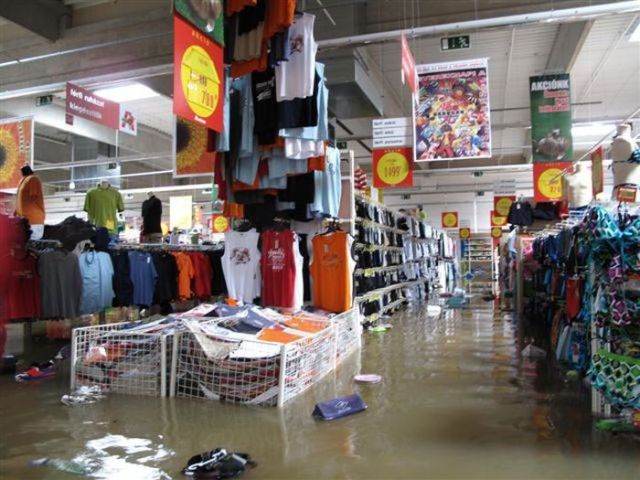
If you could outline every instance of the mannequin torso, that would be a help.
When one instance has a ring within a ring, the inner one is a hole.
[[[638,148],[631,135],[631,131],[629,125],[620,125],[618,128],[618,135],[614,139],[611,146],[610,154],[613,161],[614,187],[613,195],[615,199],[617,195],[617,187],[625,184],[636,185],[640,185],[640,164],[627,162],[634,150]]]
[[[570,208],[578,208],[583,207],[589,204],[593,198],[592,178],[590,170],[584,163],[580,162],[576,164],[574,172],[565,175],[563,188]]]

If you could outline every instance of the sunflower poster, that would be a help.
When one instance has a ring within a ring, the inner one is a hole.
[[[214,171],[214,167],[216,155],[215,149],[215,137],[214,132],[206,128],[180,118],[176,117],[174,140],[174,170],[173,174],[174,178],[182,177],[205,176],[212,176]]]
[[[0,120],[0,189],[11,189],[17,187],[21,177],[20,169],[26,164],[32,165],[33,159],[33,118],[12,118],[14,119]]]

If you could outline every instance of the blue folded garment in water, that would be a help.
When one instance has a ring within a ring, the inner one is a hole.
[[[315,408],[313,412],[313,416],[319,419],[328,421],[344,417],[365,410],[367,406],[359,395],[354,394],[347,396],[338,398],[328,401],[316,404]]]

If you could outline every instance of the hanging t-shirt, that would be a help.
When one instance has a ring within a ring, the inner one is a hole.
[[[22,178],[17,188],[16,205],[15,209],[16,215],[25,217],[31,225],[37,225],[44,224],[45,218],[45,212],[41,180],[36,176],[32,174]]]
[[[78,256],[73,253],[62,251],[49,251],[40,255],[37,266],[41,281],[41,312],[42,318],[73,318],[78,317],[82,290],[82,277],[79,266]]]
[[[193,252],[188,254],[190,255],[194,269],[194,273],[193,292],[196,297],[202,299],[206,299],[211,296],[213,272],[211,264],[208,257],[203,252]]]
[[[352,237],[342,230],[329,233],[318,235],[313,238],[313,255],[310,267],[313,285],[313,300],[314,306],[333,312],[339,313],[350,309],[352,305],[352,277],[355,264],[351,256]]]
[[[304,98],[296,98],[289,100],[278,101],[277,104],[278,109],[277,113],[278,127],[280,129],[311,127],[318,125],[318,100],[320,77],[315,73],[313,93],[309,96]]]
[[[106,308],[111,307],[114,296],[113,285],[113,279],[114,271],[110,256],[104,252],[98,252],[93,251],[81,253],[79,260],[79,265],[82,277],[82,293],[80,310],[81,314],[88,314],[98,312]]]
[[[317,44],[314,38],[314,28],[315,16],[305,13],[295,20],[289,31],[289,60],[280,64],[275,68],[278,101],[289,100],[295,98],[304,98],[313,95],[314,85],[315,64],[317,49]]]
[[[313,172],[315,183],[315,195],[314,200],[310,207],[312,213],[318,215],[333,217],[338,217],[342,188],[340,166],[340,153],[338,149],[332,147],[328,147],[325,157],[325,170]]]
[[[287,128],[279,130],[279,136],[286,138],[285,149],[288,158],[307,158],[324,154],[324,144],[321,142],[329,139],[328,126],[328,89],[325,84],[324,77],[325,65],[316,61],[316,72],[319,78],[319,90],[316,96],[317,104],[317,116],[318,120],[317,125],[300,128]]]
[[[190,298],[192,293],[191,282],[195,275],[195,271],[190,256],[181,252],[173,253],[178,267],[178,292],[180,300],[185,300]]]
[[[227,290],[223,271],[222,266],[222,262],[223,250],[216,250],[209,253],[209,257],[212,268],[212,272],[213,276],[211,288],[211,294],[214,296],[225,294],[227,293]]]
[[[93,188],[87,192],[85,199],[84,210],[88,213],[89,219],[96,227],[104,227],[111,233],[117,233],[117,212],[124,211],[124,204],[120,192],[116,189],[109,186],[105,188],[101,187]]]
[[[133,251],[128,253],[130,265],[130,278],[134,288],[133,297],[133,304],[140,305],[149,306],[153,304],[153,298],[158,275],[150,253]]]
[[[133,285],[130,274],[130,263],[128,254],[126,252],[116,251],[112,251],[110,255],[114,269],[113,284],[113,288],[115,295],[113,302],[114,307],[130,306],[133,302]]]
[[[262,250],[261,263],[262,285],[262,305],[269,306],[291,308],[295,306],[295,285],[296,269],[294,252],[295,234],[292,230],[266,230],[261,234]]]
[[[222,264],[229,297],[247,303],[252,303],[255,298],[259,296],[261,288],[260,261],[261,256],[258,246],[259,233],[254,229],[244,232],[233,231],[225,233],[225,251],[222,258]]]
[[[10,266],[6,271],[11,273],[6,278],[6,289],[3,293],[5,304],[5,313],[7,319],[36,319],[40,317],[40,279],[37,273],[37,258],[34,254],[27,251],[12,250],[10,254],[2,259],[4,267]]]
[[[154,303],[160,305],[165,305],[178,298],[178,290],[177,285],[178,271],[177,262],[172,254],[164,252],[151,254],[158,277],[154,294]]]
[[[254,132],[258,138],[258,144],[263,145],[270,145],[276,142],[278,130],[278,106],[275,93],[276,89],[274,68],[268,68],[264,71],[260,72],[253,72],[251,76],[252,83],[253,101],[255,116]]]

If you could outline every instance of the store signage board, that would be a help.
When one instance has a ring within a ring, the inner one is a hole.
[[[590,153],[590,157],[592,164],[592,183],[593,193],[594,197],[600,193],[602,193],[604,189],[604,171],[603,166],[604,154],[604,150],[602,146],[600,146]]]
[[[391,147],[400,147],[411,146],[413,142],[413,136],[411,120],[409,117],[401,117],[397,118],[391,118],[373,119],[372,124],[373,149],[383,149]]]
[[[67,124],[73,125],[73,118],[76,116],[108,127],[133,136],[137,135],[137,114],[134,110],[127,106],[101,97],[86,89],[72,83],[67,83],[66,88],[65,111],[66,111],[65,120]]]
[[[211,229],[213,233],[223,233],[228,231],[230,227],[230,222],[228,218],[224,215],[214,214],[212,217],[211,225]]]
[[[174,14],[174,82],[173,113],[186,120],[219,132],[223,132],[223,120],[222,116],[224,99],[223,88],[224,77],[223,72],[223,51],[222,47],[179,16]]]
[[[490,213],[490,223],[492,227],[498,227],[505,226],[507,223],[507,217],[505,216],[501,216],[494,211],[492,210]]]
[[[216,152],[212,150],[214,145],[213,138],[214,133],[205,127],[187,121],[179,117],[174,117],[175,119],[173,150],[173,178],[187,177],[212,176],[215,168]],[[177,149],[179,144],[180,150]]]
[[[468,35],[458,35],[460,36],[444,37],[440,39],[440,47],[441,51],[457,50],[462,49],[468,49],[471,47],[470,36]]]
[[[470,60],[421,65],[416,66],[419,81],[418,100],[413,112],[414,126],[414,148],[416,161],[451,160],[491,157],[491,135],[488,66],[488,59]]]
[[[470,228],[471,224],[470,220],[468,219],[461,219],[460,218],[459,223],[460,228]]]
[[[534,184],[534,200],[537,202],[554,202],[559,201],[563,198],[562,178],[561,173],[571,165],[571,162],[539,162],[534,164],[533,170]]]
[[[516,182],[514,178],[509,180],[501,180],[494,182],[494,195],[502,195],[507,196],[516,194]]]
[[[377,188],[388,188],[409,187],[413,186],[413,156],[411,148],[405,147],[392,149],[375,149],[372,156],[373,166],[373,185]]]
[[[458,212],[451,211],[449,212],[442,212],[442,228],[458,228]]]
[[[4,154],[0,166],[0,189],[13,189],[17,187],[22,177],[21,168],[27,164],[33,166],[33,156],[34,150],[33,146],[34,126],[33,117],[20,117],[0,120],[0,152]]]
[[[53,100],[53,95],[42,95],[44,96],[39,96],[35,98],[36,107],[44,106],[52,104]]]
[[[637,196],[637,187],[619,187],[617,194],[617,200],[620,202],[624,202],[635,203]]]
[[[173,196],[169,198],[170,209],[170,213],[169,217],[170,221],[170,228],[173,229],[175,228],[188,230],[192,228],[192,196]]]
[[[569,74],[546,75],[530,77],[530,87],[531,131],[533,162],[548,162],[569,161],[573,159],[572,125],[570,79]]]
[[[223,1],[204,1],[196,2],[189,0],[174,0],[174,5],[175,11],[205,34],[224,47],[224,22]]]
[[[494,195],[494,211],[500,216],[506,217],[509,213],[511,206],[516,200],[516,195]]]
[[[466,227],[459,229],[459,238],[465,240],[470,238],[471,234],[470,228]]]
[[[418,83],[416,73],[416,66],[414,57],[404,32],[400,35],[401,47],[401,75],[402,83],[407,85],[412,93],[415,94],[417,90]]]

